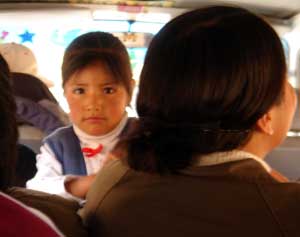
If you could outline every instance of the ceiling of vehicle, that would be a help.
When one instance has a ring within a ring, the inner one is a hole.
[[[131,0],[26,0],[1,0],[0,4],[8,4],[12,7],[17,7],[18,3],[65,3],[74,5],[75,4],[89,4],[112,5],[127,5],[132,6],[136,5],[172,8],[179,8],[192,9],[200,7],[204,5],[220,3],[232,4],[245,7],[260,14],[270,17],[284,20],[289,19],[299,13],[300,13],[300,0],[246,0],[141,0],[137,1]]]
[[[246,7],[251,9],[257,12],[271,17],[283,19],[287,19],[291,17],[300,12],[300,0],[287,0],[283,1],[277,0],[218,0],[212,2],[233,4]],[[174,4],[178,7],[191,8],[195,8],[204,4],[210,3],[213,1],[193,0],[176,0]]]

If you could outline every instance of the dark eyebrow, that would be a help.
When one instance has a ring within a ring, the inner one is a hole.
[[[74,83],[74,85],[79,86],[86,86],[88,84],[86,83]]]
[[[100,85],[102,86],[106,86],[119,84],[115,81],[110,81],[112,82],[106,82],[102,84]]]

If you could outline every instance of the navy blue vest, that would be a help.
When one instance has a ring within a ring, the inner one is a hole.
[[[87,175],[86,167],[79,140],[75,134],[72,126],[68,126],[64,127],[58,129],[44,139],[44,143],[46,143],[51,149],[58,160],[62,166],[62,174],[83,175]]]
[[[51,149],[58,160],[62,166],[62,171],[63,175],[69,174],[74,175],[87,175],[86,165],[85,164],[84,157],[81,150],[80,142],[73,129],[73,126],[63,127],[58,129],[54,132],[45,138],[43,142],[47,144]],[[133,124],[136,119],[134,118],[128,118],[127,123],[119,136],[125,135],[126,133]]]

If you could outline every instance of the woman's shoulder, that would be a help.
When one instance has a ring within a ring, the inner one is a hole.
[[[113,159],[106,163],[103,167],[98,173],[94,181],[87,194],[85,206],[79,212],[80,215],[85,223],[89,219],[91,214],[94,212],[105,197],[122,179],[131,169],[119,159]]]

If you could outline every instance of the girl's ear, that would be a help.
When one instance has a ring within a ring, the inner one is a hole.
[[[262,132],[269,135],[273,135],[274,134],[273,121],[272,111],[269,111],[263,115],[256,123],[256,127]]]

